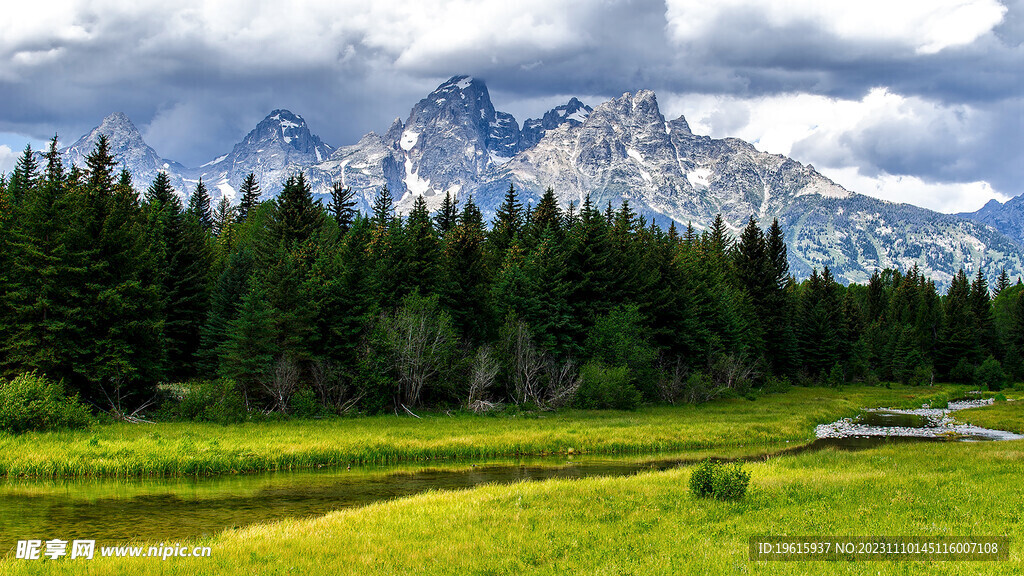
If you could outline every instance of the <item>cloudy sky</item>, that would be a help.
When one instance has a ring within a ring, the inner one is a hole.
[[[70,143],[112,111],[126,112],[161,156],[195,166],[226,152],[273,108],[287,108],[305,117],[312,130],[333,146],[355,143],[365,131],[385,131],[395,117],[405,117],[412,105],[449,76],[466,73],[486,79],[496,107],[525,121],[576,95],[591,105],[632,90],[655,89],[665,116],[685,115],[696,133],[744,138],[763,150],[808,162],[850,190],[947,212],[976,209],[992,198],[1003,200],[1024,192],[1024,0],[669,0],[665,1],[481,0],[355,1],[347,0],[49,0],[6,7],[0,23],[0,171],[9,171],[26,141],[37,145],[57,132]]]

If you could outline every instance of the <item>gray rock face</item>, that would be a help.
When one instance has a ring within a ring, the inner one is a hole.
[[[118,161],[118,169],[125,168],[131,172],[134,186],[141,191],[146,189],[160,171],[166,171],[171,178],[171,183],[182,198],[186,197],[186,184],[182,176],[186,168],[176,162],[163,159],[150,147],[146,144],[135,125],[123,113],[117,112],[109,115],[95,128],[71,145],[61,150],[66,164],[85,168],[85,158],[94,150],[100,135],[106,135],[112,156]]]
[[[196,169],[188,170],[186,181],[195,182],[200,177],[218,191],[215,196],[226,196],[237,203],[237,192],[248,173],[255,174],[265,193],[277,194],[288,176],[300,169],[318,164],[329,158],[334,149],[321,141],[319,137],[311,133],[303,118],[287,110],[274,110],[228,153]],[[308,171],[307,176],[317,185],[330,184],[329,179],[319,171]]]
[[[558,106],[544,114],[541,119],[529,119],[524,122],[521,134],[521,149],[528,149],[538,144],[548,130],[552,130],[566,123],[573,123],[578,126],[584,122],[592,111],[591,107],[585,105],[575,97],[570,99],[567,104]]]
[[[335,181],[355,190],[362,210],[369,211],[381,186],[389,186],[398,212],[408,212],[417,196],[423,196],[433,211],[448,191],[462,200],[471,194],[488,219],[493,215],[510,183],[516,186],[525,202],[536,202],[547,187],[553,187],[562,206],[581,203],[588,193],[599,207],[628,200],[636,211],[666,227],[670,219],[702,230],[719,213],[737,234],[752,215],[765,226],[777,217],[786,231],[792,270],[799,278],[827,265],[844,282],[865,282],[876,269],[891,267],[907,270],[915,266],[944,286],[961,267],[971,272],[980,266],[992,282],[1003,266],[1013,276],[1024,274],[1022,248],[1003,233],[981,223],[904,204],[895,204],[849,192],[808,166],[783,156],[764,153],[738,138],[714,139],[693,134],[684,118],[665,119],[653,91],[630,92],[591,109],[575,98],[535,120],[528,120],[521,131],[513,116],[495,110],[482,80],[456,75],[414,106],[405,122],[398,118],[384,134],[369,133],[356,144],[334,150],[312,135],[301,118],[284,110],[274,111],[229,153],[195,170],[158,159],[123,116],[107,118],[103,125],[117,136],[118,148],[143,188],[160,168],[191,188],[200,176],[209,183],[214,199],[223,194],[233,199],[244,176],[255,172],[267,197],[277,193],[288,175],[303,169],[316,194],[326,196]],[[991,205],[971,217],[1002,227],[1020,241],[1024,200],[1016,199],[1002,206]],[[72,148],[85,151],[89,134]]]
[[[1024,195],[1012,198],[1005,203],[1001,203],[993,199],[976,212],[958,214],[958,216],[985,224],[1003,233],[1015,241],[1018,246],[1024,247]]]
[[[732,231],[738,232],[752,215],[765,226],[778,217],[786,232],[793,272],[802,277],[827,265],[844,282],[865,282],[876,268],[894,267],[906,270],[916,266],[944,286],[961,266],[970,271],[981,265],[991,278],[1005,265],[1008,271],[1021,269],[1022,253],[1006,236],[974,222],[908,205],[894,204],[847,191],[810,167],[783,156],[760,152],[744,141],[731,138],[718,140],[692,134],[683,118],[666,122],[651,91],[638,91],[597,106],[581,126],[566,124],[547,132],[538,144],[521,152],[510,163],[490,171],[479,198],[486,214],[493,213],[510,182],[528,197],[536,198],[550,185],[563,205],[582,202],[587,192],[599,206],[628,199],[636,211],[665,225],[669,219],[701,229],[720,213]]]

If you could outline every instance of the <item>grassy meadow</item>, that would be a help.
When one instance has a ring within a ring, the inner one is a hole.
[[[991,429],[1005,430],[1024,435],[1024,392],[1018,391],[1004,391],[1007,401],[997,402],[992,405],[957,413],[953,416],[959,421]]]
[[[795,388],[781,394],[768,394],[753,401],[745,399],[722,400],[702,405],[646,407],[634,412],[573,410],[550,413],[484,416],[460,413],[425,415],[422,420],[402,415],[252,423],[225,425],[199,423],[97,424],[85,430],[14,435],[0,434],[0,477],[83,477],[194,476],[311,468],[351,464],[377,464],[573,453],[604,454],[672,453],[720,448],[801,443],[812,439],[815,425],[855,414],[861,406],[917,407],[926,402],[935,406],[962,395],[967,388],[954,386],[918,387],[894,387]]]
[[[434,492],[309,519],[291,520],[226,531],[201,543],[212,547],[211,558],[155,558],[39,561],[0,560],[0,572],[18,574],[94,574],[426,574],[938,574],[1019,574],[1024,568],[1020,478],[1024,477],[1024,441],[992,443],[932,443],[887,445],[861,452],[823,451],[774,458],[746,465],[753,475],[749,493],[741,502],[721,502],[690,497],[687,481],[693,467],[620,478],[596,478],[482,487],[468,491]],[[1010,560],[983,562],[750,562],[747,557],[750,536],[763,535],[1008,535],[1011,540]]]

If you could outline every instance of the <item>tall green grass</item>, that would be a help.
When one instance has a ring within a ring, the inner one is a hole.
[[[853,414],[865,406],[914,406],[964,394],[964,387],[927,388],[899,387],[797,388],[782,394],[767,395],[755,401],[742,399],[722,400],[698,406],[648,407],[635,411],[571,411],[514,416],[436,415],[419,419],[396,416],[220,425],[207,423],[115,424],[95,425],[88,430],[0,435],[0,476],[16,477],[157,476],[196,476],[313,468],[334,465],[470,459],[570,453],[624,454],[678,452],[711,448],[799,443],[812,439],[814,426]]]
[[[992,443],[893,444],[861,452],[820,451],[747,464],[753,477],[748,494],[738,502],[691,498],[687,483],[693,467],[622,478],[597,478],[483,487],[467,491],[431,493],[309,519],[296,519],[227,531],[202,543],[212,547],[211,559],[107,559],[88,562],[0,560],[0,572],[15,574],[118,574],[217,575],[266,574],[642,574],[646,575],[789,574],[946,574],[951,575],[1020,574],[1023,567],[1019,480],[1024,472],[1024,441]],[[751,535],[816,536],[1009,536],[1011,543],[1010,560],[991,562],[750,562],[747,555]]]

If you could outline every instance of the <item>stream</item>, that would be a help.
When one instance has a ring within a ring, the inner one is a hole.
[[[686,453],[681,455],[625,456],[558,456],[518,459],[306,470],[205,478],[53,479],[0,479],[0,555],[12,552],[18,539],[96,539],[97,546],[136,543],[172,543],[214,535],[228,528],[297,517],[309,517],[434,490],[465,489],[485,484],[500,484],[551,479],[630,475],[652,470],[664,470],[708,458],[752,460],[830,447],[856,450],[893,442],[1014,440],[1024,436],[956,423],[950,414],[954,411],[985,405],[992,401],[971,400],[951,403],[944,409],[923,408],[914,410],[878,409],[864,410],[859,416],[816,427],[816,441],[797,447],[774,445]]]

